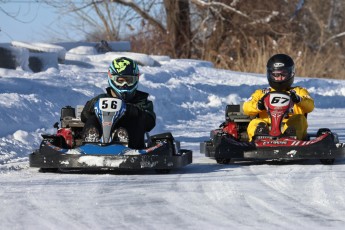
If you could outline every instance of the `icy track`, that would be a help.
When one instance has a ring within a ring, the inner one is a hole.
[[[345,219],[344,180],[345,170],[343,160],[331,166],[320,165],[316,160],[292,163],[239,163],[228,165],[218,165],[212,160],[206,158],[199,154],[195,144],[188,148],[195,148],[194,163],[182,169],[162,175],[149,171],[139,173],[69,174],[37,173],[37,170],[25,168],[21,170],[0,173],[0,194],[1,200],[0,229],[343,229]]]

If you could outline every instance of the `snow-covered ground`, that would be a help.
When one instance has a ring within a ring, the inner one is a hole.
[[[345,173],[344,160],[336,161],[334,165],[323,165],[316,161],[305,161],[290,163],[238,163],[227,165],[217,165],[215,161],[204,157],[199,151],[199,142],[207,140],[211,129],[217,128],[224,119],[225,104],[237,104],[246,99],[257,87],[266,87],[267,81],[264,75],[215,69],[211,63],[195,60],[178,60],[167,57],[127,53],[116,53],[96,54],[88,48],[80,47],[66,53],[65,63],[38,73],[33,73],[27,70],[0,70],[0,229],[277,229],[343,229],[345,222]],[[150,134],[171,131],[184,148],[193,150],[193,164],[165,175],[156,174],[152,171],[103,174],[43,174],[28,166],[28,154],[38,147],[43,133],[54,133],[53,124],[59,120],[60,110],[63,106],[84,104],[90,98],[102,92],[107,85],[107,67],[112,59],[122,55],[130,56],[147,65],[141,68],[140,89],[150,93],[157,113],[157,126]],[[294,83],[307,88],[315,100],[316,108],[309,116],[309,131],[313,132],[322,127],[327,127],[338,133],[341,141],[345,142],[345,81],[339,80],[304,78],[297,77]]]

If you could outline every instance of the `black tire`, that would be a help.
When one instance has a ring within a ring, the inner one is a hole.
[[[316,133],[317,137],[318,137],[327,132],[331,132],[331,130],[327,128],[321,128],[317,131],[317,135]]]
[[[171,170],[169,169],[155,169],[155,172],[158,174],[169,174]]]
[[[54,173],[58,172],[58,168],[41,168],[40,167],[39,172],[44,173]]]
[[[320,162],[325,165],[333,165],[335,160],[336,159],[320,159]]]
[[[12,69],[16,69],[17,65],[16,59],[15,55],[10,51],[12,50],[2,47],[0,47],[0,68]]]
[[[219,164],[229,164],[231,160],[231,159],[220,158],[216,158],[216,162]]]
[[[29,68],[35,73],[41,72],[43,68],[42,65],[43,67],[42,61],[37,57],[31,56],[33,57],[29,57]]]

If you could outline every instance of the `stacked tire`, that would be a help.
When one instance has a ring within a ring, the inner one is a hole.
[[[16,48],[28,50],[29,54],[27,58],[27,67],[34,72],[40,72],[45,70],[50,67],[57,68],[59,63],[64,63],[65,59],[66,51],[63,47],[55,45],[44,43],[28,43],[15,41],[11,41],[11,45]]]
[[[16,57],[15,55],[9,47],[1,46],[0,47],[0,68],[12,69],[16,69],[16,68],[18,65],[16,61]]]

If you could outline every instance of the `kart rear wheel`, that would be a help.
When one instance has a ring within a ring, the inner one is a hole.
[[[320,162],[325,165],[332,165],[334,163],[335,159],[320,159]]]
[[[321,128],[317,131],[317,135],[316,133],[317,137],[318,137],[328,132],[330,132],[332,131],[328,128]]]
[[[231,159],[220,158],[216,158],[216,162],[219,164],[229,164],[231,160]]]

